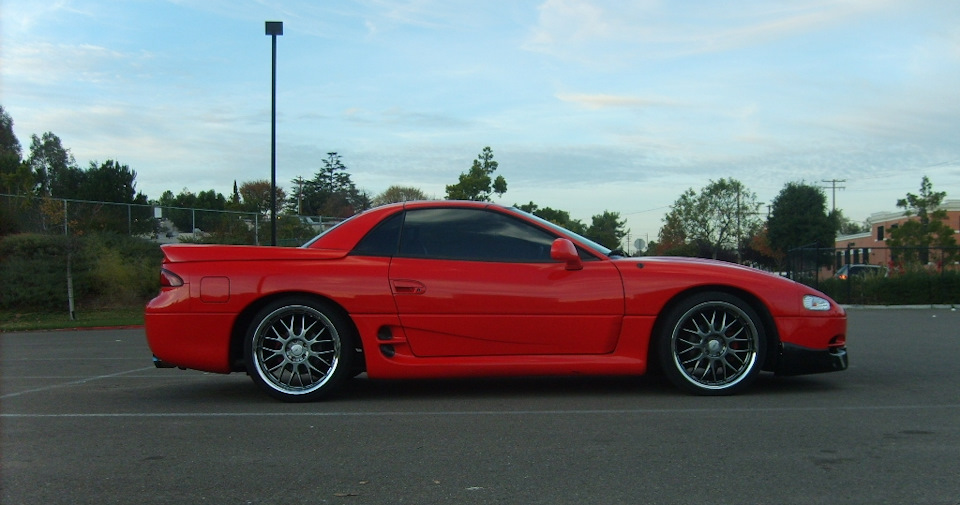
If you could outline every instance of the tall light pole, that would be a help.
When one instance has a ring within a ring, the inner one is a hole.
[[[283,35],[283,23],[278,21],[265,21],[265,34],[271,36],[272,40],[272,69],[271,76],[272,80],[271,99],[271,246],[277,246],[277,222],[276,209],[277,205],[276,198],[277,193],[276,188],[276,75],[277,47],[277,35]]]

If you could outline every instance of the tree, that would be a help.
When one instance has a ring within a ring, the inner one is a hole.
[[[19,195],[26,195],[30,193],[33,187],[33,177],[29,167],[23,162],[21,145],[14,132],[12,118],[0,105],[0,193]],[[28,205],[26,199],[15,199],[7,205],[0,207],[0,235],[19,232],[23,225],[16,208]]]
[[[233,182],[233,189],[232,194],[228,202],[230,207],[239,210],[241,205],[241,197],[239,191],[238,185],[236,179]]]
[[[864,222],[856,222],[846,217],[839,208],[832,213],[834,218],[838,224],[838,234],[843,235],[852,235],[864,233],[869,233],[871,228],[869,224]]]
[[[630,231],[624,229],[626,222],[620,219],[620,214],[616,212],[605,211],[601,214],[592,216],[591,225],[586,231],[585,235],[592,240],[612,250],[619,250],[622,238]]]
[[[221,194],[212,189],[201,192],[196,195],[195,204],[196,208],[222,211],[226,209],[226,198]]]
[[[165,191],[157,203],[164,208],[164,214],[179,230],[192,232],[196,229],[208,232],[218,229],[222,223],[226,206],[226,198],[212,189],[195,194],[185,188],[176,196],[170,191]]]
[[[897,207],[905,209],[905,215],[909,217],[916,216],[916,219],[910,219],[891,230],[887,244],[894,249],[894,254],[902,263],[925,265],[930,262],[930,248],[936,248],[941,251],[940,262],[949,261],[958,256],[954,229],[946,223],[947,213],[945,209],[940,208],[947,192],[935,192],[932,188],[932,184],[927,176],[923,176],[919,196],[908,192],[905,198],[897,200]]]
[[[321,167],[313,178],[299,185],[288,203],[295,208],[299,207],[302,215],[338,217],[348,217],[370,207],[370,199],[367,193],[357,189],[339,155],[335,152],[329,152]]]
[[[14,123],[12,118],[0,105],[0,193],[17,194],[25,194],[33,187],[33,180],[29,168],[22,162],[22,150],[21,145],[13,130]]]
[[[781,253],[786,253],[791,249],[814,244],[820,247],[833,247],[838,227],[836,217],[828,214],[826,196],[821,188],[798,182],[791,182],[786,185],[772,202],[771,211],[767,221],[767,238],[770,248]]]
[[[235,187],[235,194],[238,202],[235,206],[238,211],[256,213],[264,216],[270,214],[270,208],[272,200],[271,195],[271,183],[266,179],[243,182],[239,187]],[[279,208],[286,197],[284,189],[277,187],[277,204]],[[278,207],[277,213],[279,216],[280,210]]]
[[[394,203],[428,199],[426,195],[418,188],[408,186],[392,185],[381,193],[373,198],[372,203],[373,206],[379,206]]]
[[[19,159],[22,155],[22,151],[20,143],[14,132],[13,127],[14,123],[12,118],[0,104],[0,153],[7,154],[14,154]]]
[[[579,220],[572,219],[567,211],[559,210],[548,207],[540,207],[532,201],[527,204],[519,205],[513,205],[523,211],[534,215],[578,234],[583,235],[587,232],[587,227]]]
[[[455,200],[490,201],[491,194],[494,193],[500,196],[507,191],[507,183],[501,174],[494,179],[490,179],[499,166],[498,162],[493,160],[492,149],[488,146],[483,148],[477,159],[473,161],[471,168],[468,172],[460,174],[458,183],[446,186],[446,199]]]
[[[77,172],[75,193],[68,197],[86,201],[72,206],[75,210],[71,214],[78,222],[78,228],[82,230],[99,231],[109,231],[121,233],[145,233],[153,231],[155,222],[151,210],[147,207],[148,201],[146,196],[136,190],[136,173],[127,166],[113,160],[108,160],[102,163],[91,161],[87,170]],[[132,205],[107,205],[91,202],[107,202]]]
[[[659,231],[657,243],[654,251],[656,255],[679,256],[698,256],[697,246],[689,242],[682,218],[679,212],[670,212],[664,218],[664,224]]]
[[[21,171],[23,151],[20,146],[20,141],[13,132],[13,118],[0,106],[0,193],[18,193],[17,189],[22,185],[17,180],[21,175]]]
[[[29,155],[27,162],[34,175],[36,183],[36,193],[41,196],[64,198],[75,198],[82,178],[82,172],[76,165],[75,159],[68,149],[64,148],[59,137],[50,132],[46,132],[40,137],[33,135]]]
[[[738,256],[745,238],[753,236],[762,224],[758,216],[760,204],[756,200],[756,195],[745,188],[742,183],[734,179],[721,179],[717,181],[712,181],[698,193],[691,188],[684,192],[673,205],[673,209],[664,218],[665,227],[669,227],[666,235],[661,228],[660,240],[662,243],[682,241],[685,246],[693,245],[700,251],[699,255],[716,259],[725,251],[735,250]]]
[[[147,197],[136,190],[136,172],[114,160],[108,160],[100,164],[94,160],[90,162],[89,167],[80,181],[77,194],[77,198],[85,200],[124,203],[138,203],[147,204]]]
[[[744,261],[749,262],[755,266],[763,266],[780,270],[786,257],[785,253],[772,247],[769,242],[769,232],[767,228],[761,228],[756,235],[750,237],[748,246],[744,253]]]

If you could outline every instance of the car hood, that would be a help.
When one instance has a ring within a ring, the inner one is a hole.
[[[772,273],[723,261],[680,257],[638,257],[612,260],[623,276],[627,312],[637,314],[659,313],[665,302],[691,290],[714,289],[744,293],[766,305],[773,315],[792,315],[807,314],[802,305],[803,296],[809,294],[828,299],[826,295],[810,287]],[[834,311],[820,313],[824,315],[843,310],[833,301]]]
[[[678,268],[719,272],[763,278],[767,279],[772,278],[791,283],[795,282],[774,273],[765,271],[750,267],[718,260],[698,258],[665,256],[661,257],[652,256],[648,257],[623,258],[617,262],[637,263],[646,267],[663,268],[678,267]]]

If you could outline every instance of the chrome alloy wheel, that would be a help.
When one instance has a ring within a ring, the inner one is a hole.
[[[306,395],[322,389],[336,374],[340,366],[343,347],[340,334],[334,323],[323,313],[315,308],[305,305],[284,305],[274,310],[261,319],[252,336],[252,358],[256,372],[266,386],[280,395]]]
[[[681,315],[673,329],[669,342],[672,365],[682,379],[699,392],[706,394],[722,394],[731,390],[742,381],[755,375],[759,366],[758,356],[761,345],[761,335],[753,318],[739,306],[724,300],[707,300],[692,306]]]

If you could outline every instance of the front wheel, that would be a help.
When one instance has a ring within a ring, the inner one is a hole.
[[[712,292],[695,295],[678,304],[669,312],[658,343],[658,358],[665,375],[679,388],[699,395],[728,395],[736,393],[747,387],[759,374],[766,352],[766,338],[762,321],[753,309],[740,298],[724,293]]]
[[[288,298],[270,304],[262,309],[255,317],[245,340],[245,354],[247,370],[254,382],[274,398],[290,402],[302,402],[316,400],[330,393],[354,371],[354,338],[352,326],[339,312],[323,304],[299,298]]]

